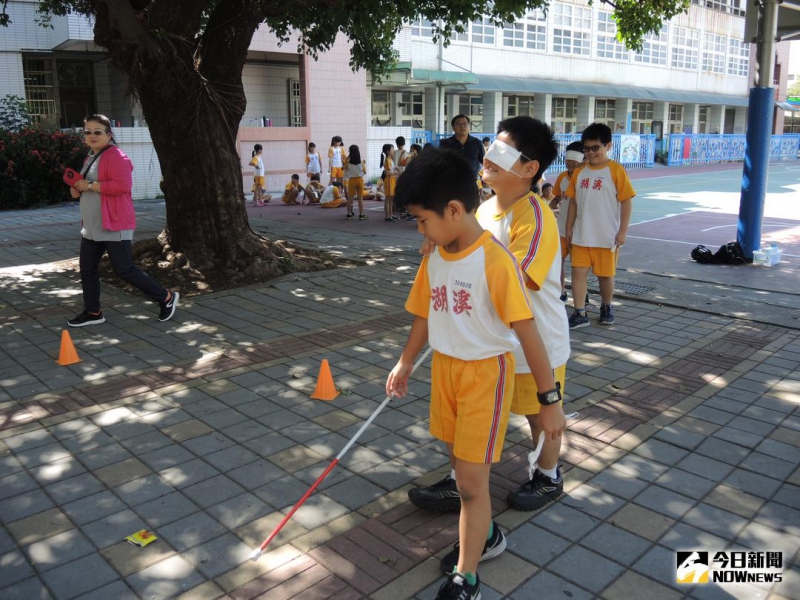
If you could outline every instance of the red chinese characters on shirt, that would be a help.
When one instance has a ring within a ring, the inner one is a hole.
[[[592,187],[593,190],[602,190],[602,186],[603,184],[602,179],[596,179],[593,184]]]
[[[439,311],[448,312],[448,306],[447,289],[445,285],[438,287],[434,287],[432,290],[432,307],[434,311],[439,312]]]
[[[471,316],[469,312],[473,307],[469,304],[470,300],[470,293],[463,289],[457,291],[453,291],[453,313],[458,314],[465,312],[469,316]]]
[[[589,187],[589,178],[585,178],[580,181],[580,185],[581,189],[588,189]]]

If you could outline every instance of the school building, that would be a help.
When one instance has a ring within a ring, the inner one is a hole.
[[[743,142],[755,50],[743,40],[744,0],[693,0],[688,13],[675,17],[656,35],[648,35],[641,52],[628,51],[616,41],[616,26],[602,3],[553,0],[546,13],[533,10],[517,22],[496,27],[486,19],[464,25],[447,46],[432,39],[433,25],[422,18],[405,25],[394,41],[400,59],[389,76],[379,81],[363,70],[353,73],[349,67],[349,43],[343,37],[316,61],[298,51],[293,42],[281,47],[264,26],[253,37],[243,75],[247,106],[238,135],[244,186],[248,190],[251,173],[247,164],[254,144],[263,144],[268,190],[281,190],[293,172],[303,173],[306,144],[313,140],[324,158],[333,135],[360,146],[371,176],[377,175],[380,146],[400,135],[415,141],[435,140],[450,133],[449,119],[460,112],[471,116],[474,134],[492,134],[498,121],[513,115],[530,115],[550,123],[564,141],[572,139],[590,122],[605,121],[626,144],[636,141],[644,158],[637,165],[651,164],[656,151],[666,152],[669,134],[692,136],[692,156],[707,161],[702,136],[725,140],[723,155],[735,160]],[[34,0],[9,0],[7,10],[13,22],[0,38],[0,98],[11,93],[25,98],[37,123],[60,128],[80,127],[84,115],[101,111],[117,123],[116,136],[135,164],[134,198],[157,196],[161,172],[142,111],[126,94],[126,76],[110,64],[107,54],[93,43],[92,21],[73,15],[52,18],[52,29],[37,25]],[[788,52],[779,48],[776,58],[776,98],[774,133],[783,132]],[[682,161],[687,154],[688,142],[680,146]]]

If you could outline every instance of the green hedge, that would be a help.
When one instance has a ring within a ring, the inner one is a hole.
[[[68,187],[62,180],[63,172],[67,166],[79,170],[86,155],[86,149],[80,134],[56,132],[32,128],[26,128],[16,133],[0,129],[0,209],[4,210],[37,207],[54,204],[71,199]]]

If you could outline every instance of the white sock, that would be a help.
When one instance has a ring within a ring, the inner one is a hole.
[[[453,480],[456,480],[456,474],[455,469],[451,469],[450,476]]]
[[[538,470],[543,474],[548,477],[552,479],[557,479],[558,475],[558,469],[557,465],[550,469],[545,469],[540,466],[537,466]]]

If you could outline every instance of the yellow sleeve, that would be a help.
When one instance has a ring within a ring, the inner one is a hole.
[[[557,223],[552,212],[541,199],[534,196],[531,200],[514,209],[511,222],[508,248],[516,260],[521,270],[529,277],[531,286],[534,290],[539,290],[544,282],[555,258],[560,244]]]
[[[308,165],[310,162],[310,158],[308,154],[306,154],[305,157],[305,163]]]
[[[331,147],[329,147],[328,157],[331,158],[332,158],[334,154],[334,149],[332,145]]]
[[[562,181],[568,177],[568,171],[563,171],[565,172],[560,173],[557,178],[554,185],[554,194],[559,197],[561,194],[565,193],[562,189]]]
[[[290,183],[287,183],[285,187],[285,191],[290,191],[293,187],[294,186]]]
[[[636,194],[631,182],[624,167],[617,163],[612,163],[612,176],[617,192],[617,200],[620,202],[631,200]]]
[[[429,315],[431,296],[430,283],[428,275],[428,269],[429,257],[425,256],[418,269],[415,279],[408,297],[405,304],[405,309],[411,314],[427,319]]]
[[[510,252],[493,237],[484,247],[486,249],[485,274],[488,290],[495,310],[502,321],[509,327],[514,322],[533,318],[532,310],[527,297],[521,271]]]
[[[339,199],[341,198],[338,187],[334,186],[333,189],[333,193],[334,199]]]
[[[576,184],[578,180],[578,177],[583,167],[579,167],[575,169],[571,178],[565,195],[571,199],[575,199],[576,195]]]
[[[257,166],[257,158],[258,157],[254,156],[249,163],[250,166]]]

